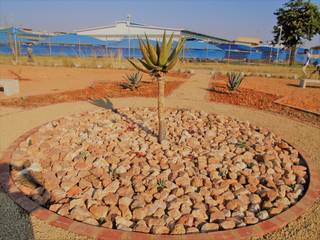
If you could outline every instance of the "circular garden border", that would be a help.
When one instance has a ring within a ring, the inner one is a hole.
[[[36,132],[39,128],[48,123],[45,123],[26,132],[15,140],[4,152],[0,160],[0,182],[4,190],[14,202],[24,209],[31,215],[48,224],[71,232],[100,240],[115,240],[119,239],[142,240],[155,240],[159,239],[170,240],[206,240],[209,238],[219,240],[230,240],[247,239],[251,237],[260,237],[279,230],[305,213],[308,208],[310,208],[320,194],[320,176],[318,172],[317,167],[313,161],[308,161],[305,159],[306,153],[296,148],[308,167],[309,181],[306,192],[298,202],[285,211],[275,216],[256,224],[229,230],[222,230],[213,232],[178,235],[156,235],[148,233],[131,232],[100,227],[76,221],[59,215],[41,206],[23,194],[17,187],[10,176],[10,164],[12,154],[22,141],[26,140],[30,135]]]

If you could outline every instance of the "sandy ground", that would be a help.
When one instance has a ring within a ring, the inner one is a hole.
[[[20,93],[11,97],[11,98],[24,96],[44,94],[61,92],[79,89],[83,89],[97,82],[116,82],[123,81],[126,73],[132,72],[132,70],[100,69],[86,68],[57,67],[29,66],[17,65],[19,66],[0,64],[0,79],[18,79],[20,83]],[[299,88],[299,80],[250,76],[242,82],[242,87],[277,95],[283,97],[276,102],[294,106],[298,108],[303,108],[311,111],[320,113],[320,84],[311,85],[304,89]],[[8,98],[0,91],[0,99]],[[151,80],[149,76],[144,75],[143,80]],[[169,81],[175,79],[169,76],[167,79]]]
[[[294,106],[298,108],[306,109],[320,114],[320,84],[313,84],[309,85],[304,89],[299,87],[299,80],[278,78],[268,78],[264,77],[248,76],[243,81],[241,87],[251,89],[258,91],[267,93],[282,97],[281,99],[277,100],[278,103],[287,104]],[[227,79],[225,77],[218,77],[212,81],[222,82]]]
[[[167,106],[184,108],[187,107],[230,116],[243,120],[247,120],[254,124],[265,127],[278,134],[295,146],[302,149],[309,154],[311,160],[316,162],[320,170],[320,157],[319,153],[320,139],[320,129],[298,122],[276,114],[230,105],[214,103],[210,103],[206,101],[209,78],[209,74],[204,72],[199,72],[166,99]],[[77,102],[75,103],[65,103],[36,108],[28,110],[0,107],[0,154],[21,134],[30,129],[51,120],[73,113],[96,109],[97,107],[87,102]],[[2,192],[0,192],[0,239],[40,239],[90,239],[88,238],[80,237],[68,232],[45,224],[36,219],[30,217],[17,206]],[[302,217],[288,226],[277,232],[266,236],[262,239],[280,240],[285,239],[294,240],[299,239],[318,240],[320,237],[320,230],[319,226],[320,218],[320,200]],[[131,106],[142,106],[147,107],[152,106],[156,106],[156,99],[136,98],[123,98],[119,99],[111,99],[114,107]]]
[[[6,65],[0,64],[0,79],[15,79],[20,81],[20,94],[11,96],[12,98],[17,97],[53,93],[68,91],[86,88],[95,83],[100,82],[117,82],[124,81],[124,75],[134,71],[127,70],[105,69],[81,68],[59,67],[28,66],[22,66]],[[0,91],[0,99],[9,98]],[[144,75],[142,80],[151,80],[150,76]],[[175,78],[169,76],[167,81],[169,81]]]

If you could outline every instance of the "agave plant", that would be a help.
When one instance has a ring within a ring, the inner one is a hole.
[[[126,89],[128,88],[129,89],[133,91],[133,90],[137,89],[140,85],[142,78],[142,74],[139,73],[141,72],[134,72],[136,73],[126,74],[124,78],[129,82],[121,84],[122,87]]]
[[[143,59],[137,59],[141,64],[141,65],[130,59],[127,60],[138,70],[148,74],[156,78],[158,82],[158,120],[159,124],[158,133],[158,140],[160,144],[164,140],[166,135],[165,131],[164,114],[164,96],[165,78],[165,74],[173,68],[176,64],[178,62],[180,53],[183,48],[185,40],[181,37],[175,47],[173,47],[173,35],[172,33],[167,43],[166,34],[165,31],[162,38],[162,42],[160,45],[159,41],[156,41],[156,46],[153,46],[145,34],[145,41],[138,37],[139,41],[140,49],[142,53]]]
[[[240,73],[232,72],[228,72],[227,74],[228,78],[228,82],[227,86],[230,91],[234,91],[238,89],[240,86],[244,78],[244,74],[242,72]]]

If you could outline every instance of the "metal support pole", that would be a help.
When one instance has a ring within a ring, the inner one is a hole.
[[[78,39],[78,47],[79,57],[81,57],[80,50],[81,52],[80,43],[80,36]]]
[[[18,54],[17,43],[17,39],[16,32],[15,28],[13,28],[13,32],[14,42],[14,48],[15,62],[18,63]]]
[[[228,55],[228,65],[230,61],[230,54],[231,48],[231,44],[229,44]]]
[[[282,30],[283,30],[282,26],[279,26],[280,30],[280,33],[278,38],[277,51],[276,60],[278,63],[279,58],[278,60],[279,54],[280,43],[282,35]]]

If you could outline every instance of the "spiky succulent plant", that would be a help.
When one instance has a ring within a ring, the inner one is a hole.
[[[128,88],[133,91],[133,90],[138,88],[141,82],[142,76],[143,75],[139,73],[141,72],[134,72],[136,73],[126,74],[124,78],[125,78],[126,81],[127,79],[127,83],[124,83],[120,85],[124,88]]]
[[[161,44],[157,40],[155,46],[152,45],[146,34],[145,37],[145,41],[139,38],[140,49],[143,57],[142,59],[136,59],[142,64],[140,65],[130,59],[127,60],[138,70],[148,74],[156,78],[158,82],[158,120],[159,124],[158,133],[158,142],[160,143],[164,140],[166,135],[165,131],[164,114],[164,87],[165,81],[164,77],[166,73],[172,69],[179,60],[179,56],[184,46],[185,39],[181,38],[178,42],[173,48],[173,35],[172,33],[167,43],[166,37],[166,33],[164,31]]]
[[[143,65],[140,66],[130,59],[128,59],[131,64],[138,70],[149,74],[156,77],[160,77],[159,73],[166,73],[173,68],[178,61],[180,53],[183,48],[185,40],[181,38],[172,50],[173,44],[173,35],[172,33],[167,43],[165,31],[162,38],[162,42],[156,41],[156,46],[152,45],[146,34],[145,37],[145,41],[138,37],[141,52],[144,59],[136,59]]]
[[[234,91],[238,89],[240,86],[244,78],[244,74],[241,72],[242,73],[232,72],[228,72],[227,74],[228,78],[228,82],[227,86],[230,91]]]

